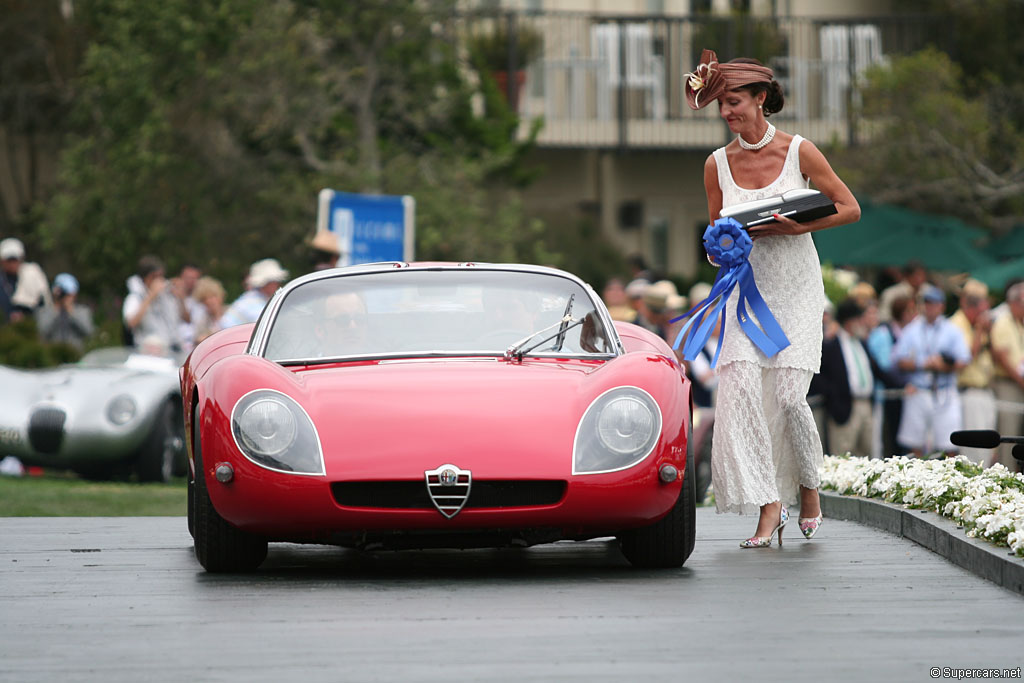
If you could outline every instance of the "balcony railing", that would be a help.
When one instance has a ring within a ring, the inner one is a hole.
[[[942,41],[944,33],[934,17],[902,16],[847,20],[796,18],[756,19],[722,19],[702,17],[616,16],[570,13],[539,13],[467,18],[467,29],[474,35],[500,27],[502,38],[508,41],[506,71],[514,72],[525,63],[525,80],[507,79],[525,134],[538,117],[544,121],[537,143],[545,147],[698,149],[719,147],[732,137],[713,105],[694,113],[686,104],[683,88],[684,75],[695,67],[702,48],[714,48],[723,62],[738,56],[755,56],[773,68],[786,96],[786,106],[772,118],[789,132],[801,134],[820,143],[856,144],[864,135],[857,113],[857,86],[868,68]],[[523,54],[539,46],[538,54]]]

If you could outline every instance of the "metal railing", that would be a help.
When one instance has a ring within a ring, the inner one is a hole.
[[[589,148],[716,148],[731,138],[714,105],[694,113],[687,105],[683,91],[684,75],[694,68],[704,47],[714,48],[722,62],[738,56],[755,56],[773,68],[786,94],[786,107],[772,119],[790,131],[823,143],[855,144],[862,135],[856,88],[869,67],[888,64],[893,57],[945,42],[946,33],[935,17],[895,16],[843,20],[798,18],[731,18],[648,16],[619,16],[556,12],[525,14],[476,15],[463,17],[468,38],[493,35],[508,42],[501,65],[507,73],[521,72],[521,80],[507,79],[510,100],[520,115],[524,134],[538,117],[545,121],[537,142],[542,146]]]

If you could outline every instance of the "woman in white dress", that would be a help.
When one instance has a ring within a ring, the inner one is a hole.
[[[705,50],[698,68],[687,77],[685,88],[690,107],[697,109],[715,102],[736,139],[709,156],[703,169],[710,221],[717,221],[724,206],[774,196],[791,189],[806,188],[810,182],[834,202],[838,213],[802,224],[776,214],[776,222],[748,229],[754,242],[749,258],[757,286],[791,344],[769,358],[756,347],[737,324],[735,291],[727,305],[726,332],[718,367],[720,374],[713,438],[712,477],[718,513],[760,514],[755,535],[739,544],[745,548],[769,547],[776,531],[781,545],[782,529],[789,517],[786,506],[800,502],[800,529],[810,539],[822,523],[818,492],[822,447],[806,397],[811,377],[819,370],[825,297],[819,260],[810,232],[858,221],[861,212],[857,201],[812,142],[775,129],[765,118],[783,108],[784,96],[770,69],[753,59],[739,59],[720,65],[713,51]]]

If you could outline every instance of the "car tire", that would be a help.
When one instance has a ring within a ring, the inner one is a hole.
[[[695,479],[693,459],[688,456],[680,493],[674,506],[664,518],[649,526],[625,532],[619,535],[620,546],[623,554],[634,567],[643,568],[676,568],[683,565],[692,552],[695,541]]]
[[[151,429],[140,449],[135,464],[135,472],[140,482],[170,482],[174,473],[175,463],[180,447],[180,430],[175,430],[175,405],[169,400],[163,403],[159,409]]]
[[[195,488],[195,480],[189,474],[189,479],[187,483],[187,525],[190,536],[195,537],[194,522],[194,514],[195,498],[194,494]]]
[[[193,454],[195,465],[195,478],[192,490],[192,518],[195,553],[200,565],[209,572],[219,573],[252,571],[262,563],[268,553],[268,542],[264,539],[237,529],[219,515],[213,505],[208,493],[202,458],[202,450],[197,416],[193,434]]]

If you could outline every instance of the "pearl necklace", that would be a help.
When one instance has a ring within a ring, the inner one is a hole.
[[[742,149],[749,150],[758,150],[764,147],[773,140],[776,128],[769,122],[763,136],[759,142],[751,144],[745,141],[741,135],[737,135],[737,140]]]

